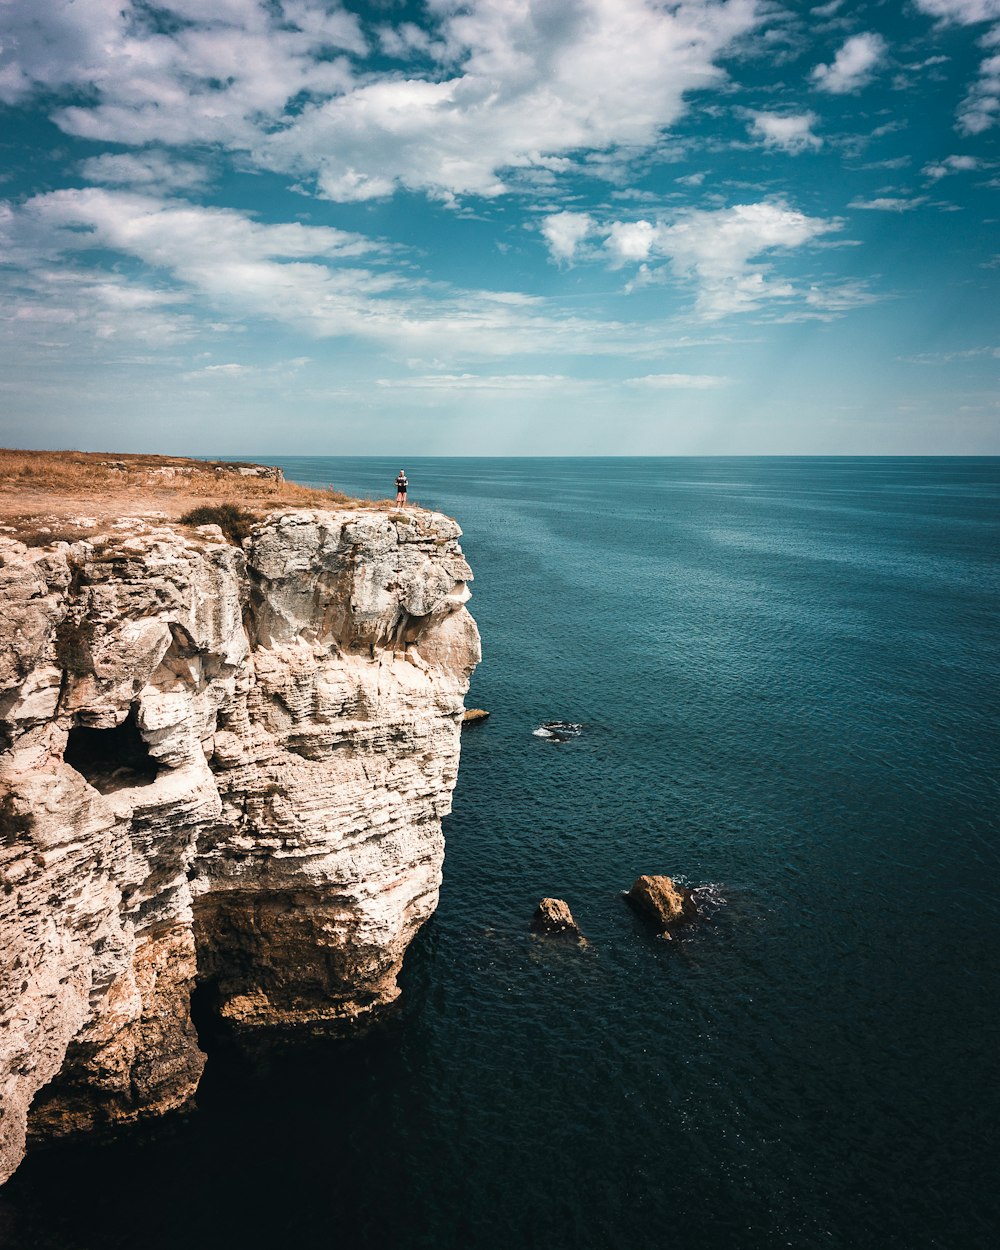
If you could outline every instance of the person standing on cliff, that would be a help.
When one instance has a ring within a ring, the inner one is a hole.
[[[396,499],[397,504],[405,504],[408,484],[404,469],[400,469],[395,482],[397,494]]]

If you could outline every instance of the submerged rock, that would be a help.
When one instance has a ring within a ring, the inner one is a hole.
[[[564,900],[546,897],[541,900],[531,922],[531,931],[540,934],[566,936],[583,940],[583,936],[573,917],[568,905]]]
[[[691,890],[678,885],[667,875],[643,875],[638,877],[629,891],[624,896],[629,905],[641,916],[653,922],[663,935],[669,936],[668,929],[697,917],[697,907]]]
[[[577,737],[582,733],[583,724],[559,720],[543,723],[540,727],[533,731],[534,736],[560,742],[564,742]]]

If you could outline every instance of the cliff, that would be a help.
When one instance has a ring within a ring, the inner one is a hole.
[[[9,1175],[23,1155],[26,1132],[44,1137],[179,1107],[193,1096],[204,1062],[190,1013],[193,989],[223,1027],[244,1038],[266,1030],[337,1030],[370,1016],[397,995],[396,978],[408,943],[436,906],[443,856],[441,824],[456,779],[463,698],[480,651],[476,626],[464,606],[470,574],[452,520],[424,511],[341,507],[273,510],[238,549],[215,527],[135,519],[97,524],[98,534],[41,548],[0,536],[0,1123],[0,1180]]]

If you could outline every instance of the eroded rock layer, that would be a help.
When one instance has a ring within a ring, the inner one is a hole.
[[[0,537],[0,1085],[0,1180],[23,1156],[26,1131],[50,1135],[178,1107],[193,1095],[204,1063],[189,1010],[195,986],[232,1031],[343,1028],[392,1001],[405,948],[436,905],[443,857],[442,823],[456,778],[464,694],[480,649],[475,623],[464,607],[470,576],[455,523],[435,513],[358,511],[274,513],[239,550],[218,531],[126,519],[95,539],[40,550]]]

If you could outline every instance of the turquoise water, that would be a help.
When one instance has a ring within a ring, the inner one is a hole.
[[[992,1246],[997,1238],[998,1008],[998,600],[1000,596],[1000,460],[897,459],[509,460],[408,460],[412,498],[461,520],[485,654],[468,702],[493,716],[466,732],[439,910],[407,956],[402,1014],[378,1038],[274,1059],[265,1070],[235,1071],[210,1062],[196,1115],[113,1142],[37,1154],[0,1195],[0,1243],[16,1247],[460,1247],[883,1248]],[[704,919],[670,944],[652,939],[618,897],[639,872],[667,872],[703,889]],[[381,497],[391,492],[397,461],[285,459],[289,477]],[[591,944],[585,951],[537,941],[526,932],[535,903],[546,893],[566,897]],[[583,723],[582,735],[562,744],[532,735],[551,718]]]

